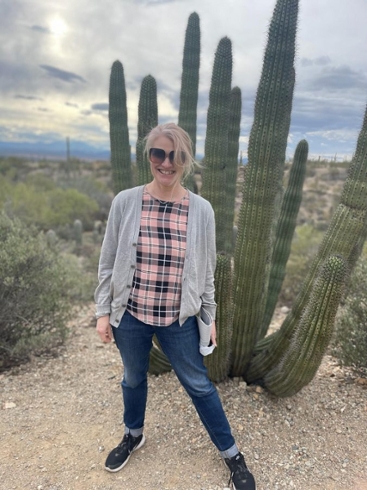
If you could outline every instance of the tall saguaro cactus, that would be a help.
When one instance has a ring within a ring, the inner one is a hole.
[[[207,117],[207,127],[205,145],[205,165],[203,173],[203,178],[202,195],[210,201],[215,212],[216,220],[217,251],[222,252],[226,250],[225,222],[224,209],[226,205],[226,194],[225,190],[228,147],[229,116],[232,72],[232,45],[230,39],[226,37],[220,40],[215,56],[212,78],[209,96],[209,105]]]
[[[243,199],[240,211],[238,232],[235,255],[234,300],[235,304],[234,317],[234,329],[232,343],[232,375],[244,375],[252,355],[264,312],[269,270],[268,264],[271,253],[271,237],[273,222],[276,212],[274,205],[282,173],[289,126],[291,105],[290,101],[294,83],[294,70],[295,42],[297,26],[298,0],[278,0],[270,26],[268,39],[260,82],[256,96],[254,121],[250,135],[248,151],[248,164],[243,190]]]
[[[138,136],[136,146],[136,159],[138,170],[138,183],[142,185],[149,182],[151,180],[151,176],[148,158],[144,153],[144,139],[151,129],[158,125],[157,85],[155,79],[150,74],[143,79],[141,87],[138,111]]]
[[[283,171],[295,80],[294,62],[298,9],[298,0],[277,0],[270,26],[260,82],[256,97],[254,120],[249,139],[248,156],[234,257],[228,243],[232,236],[234,194],[235,190],[230,154],[238,154],[240,91],[235,89],[231,92],[232,48],[229,38],[223,38],[220,42],[215,56],[207,120],[202,195],[211,202],[216,214],[217,240],[217,269],[215,274],[217,310],[217,328],[218,348],[205,362],[212,380],[220,381],[227,376],[243,376],[247,382],[259,382],[277,396],[290,396],[298,391],[313,378],[327,346],[344,283],[359,254],[367,233],[367,109],[355,153],[339,204],[300,291],[287,317],[278,331],[264,338],[276,300],[295,224],[295,217],[300,201],[305,159],[307,159],[307,144],[304,140],[298,145],[291,177],[281,205]],[[156,84],[150,75],[143,82],[139,107],[137,158],[141,175],[140,182],[145,183],[149,177],[147,162],[143,162],[141,142],[148,130],[157,123]],[[151,354],[151,372],[159,373],[171,369],[158,344]],[[190,18],[186,37],[192,41],[193,32],[198,28],[198,18],[194,15]],[[182,85],[188,84],[191,91],[196,91],[186,78],[190,71],[184,61]],[[180,124],[189,113],[194,114],[182,103],[180,109]],[[237,97],[237,123],[233,118],[235,97]],[[185,39],[185,54],[190,43]],[[187,96],[183,86],[181,96]]]
[[[109,116],[110,130],[111,158],[113,185],[115,195],[122,190],[130,188],[132,185],[131,154],[129,140],[128,120],[126,98],[126,92],[123,65],[118,60],[113,63],[110,76],[109,99]]]
[[[184,129],[189,135],[192,141],[193,147],[193,153],[195,156],[196,150],[197,108],[198,98],[200,58],[200,20],[198,14],[194,12],[189,17],[185,38],[184,50],[182,68],[180,103],[178,118],[178,125]]]

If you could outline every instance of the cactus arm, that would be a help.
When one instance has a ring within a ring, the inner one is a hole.
[[[305,310],[296,326],[290,343],[281,360],[264,378],[265,387],[272,393],[280,397],[291,396],[298,392],[313,379],[320,365],[331,338],[335,318],[347,275],[347,268],[346,261],[340,256],[330,256],[322,267],[306,306]]]
[[[141,87],[138,110],[138,134],[136,146],[136,161],[138,169],[138,183],[141,185],[148,183],[151,179],[150,165],[147,157],[144,153],[144,140],[151,129],[158,125],[158,120],[157,89],[157,85],[155,80],[150,74],[143,79]]]
[[[232,283],[233,277],[232,272],[231,257],[227,254],[217,254],[217,262],[215,274],[215,287],[216,295],[215,299],[217,304],[216,317],[217,343],[217,347],[212,354],[203,359],[207,368],[209,377],[212,381],[217,382],[223,381],[228,375],[230,362],[233,310],[232,291]]]
[[[348,261],[350,271],[355,259],[356,250],[365,231],[367,211],[367,109],[359,136],[356,151],[349,170],[347,179],[344,184],[340,203],[335,212],[315,258],[306,277],[302,288],[290,312],[284,321],[280,329],[268,339],[259,342],[256,348],[258,354],[252,359],[250,367],[246,375],[248,381],[262,378],[279,362],[283,352],[287,349],[295,327],[300,318],[311,293],[317,270],[329,255],[339,254]]]
[[[118,60],[113,63],[110,76],[109,97],[109,113],[110,135],[111,159],[113,186],[114,193],[116,194],[122,190],[127,189],[132,187],[131,154],[130,150],[126,96],[125,82],[123,66]]]
[[[243,188],[243,200],[240,211],[235,257],[234,300],[235,304],[234,319],[234,329],[232,343],[233,357],[231,374],[235,376],[243,375],[251,358],[263,317],[265,302],[264,290],[266,286],[271,254],[271,236],[274,229],[275,208],[274,204],[282,176],[290,117],[291,103],[294,81],[294,71],[295,41],[297,26],[298,0],[278,0],[270,25],[268,41],[265,53],[262,73],[256,97],[254,121],[250,135],[246,176]]]
[[[225,218],[224,209],[226,205],[226,195],[225,191],[228,144],[229,116],[232,73],[232,42],[226,37],[220,40],[215,56],[209,98],[209,105],[207,117],[207,127],[205,145],[205,168],[203,172],[203,185],[201,191],[203,197],[210,201],[214,210],[216,222],[216,245],[218,253],[224,252],[226,239],[225,232]]]
[[[196,150],[196,134],[197,128],[196,124],[199,80],[200,56],[200,20],[198,14],[194,12],[189,17],[185,38],[181,82],[180,103],[178,119],[178,125],[184,129],[190,136],[193,146],[193,153],[195,156]]]
[[[290,254],[292,241],[296,225],[297,217],[302,199],[302,190],[305,177],[308,152],[308,144],[306,140],[301,140],[297,146],[293,162],[290,171],[289,182],[282,201],[280,214],[277,225],[275,241],[273,252],[266,306],[262,328],[259,337],[259,339],[265,336],[275,309],[279,294],[285,275],[286,265]]]
[[[234,244],[233,233],[235,207],[236,187],[238,172],[238,161],[239,145],[240,129],[242,105],[241,94],[240,88],[234,87],[231,92],[230,105],[228,143],[228,151],[226,171],[226,204],[222,212],[225,213],[224,221],[226,228],[224,232],[226,238],[225,249],[227,253],[233,253]]]

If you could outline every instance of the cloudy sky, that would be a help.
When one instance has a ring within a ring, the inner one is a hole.
[[[109,150],[108,89],[111,64],[117,59],[123,63],[126,78],[131,146],[135,148],[138,99],[141,79],[149,74],[155,77],[158,87],[159,122],[177,119],[184,37],[188,16],[195,11],[200,15],[201,35],[201,61],[200,76],[198,154],[204,147],[206,115],[213,59],[219,40],[226,35],[232,40],[234,61],[233,84],[242,88],[243,108],[240,146],[245,155],[253,116],[253,104],[260,73],[268,26],[276,0],[62,0],[0,0],[0,143],[58,144],[70,136],[71,150],[82,142],[97,150]],[[304,137],[309,141],[311,155],[343,158],[353,153],[367,102],[367,28],[367,0],[301,0],[297,41],[296,84],[291,127],[287,155],[291,157],[298,141]]]

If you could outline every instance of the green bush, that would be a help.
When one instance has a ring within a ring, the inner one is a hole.
[[[48,248],[45,237],[33,229],[28,229],[17,220],[10,220],[3,212],[0,216],[0,312],[0,369],[25,361],[32,355],[38,355],[45,352],[53,352],[55,348],[62,344],[66,337],[67,331],[67,322],[71,314],[71,309],[68,294],[70,287],[70,280],[66,263],[54,252]]]
[[[12,217],[21,219],[26,225],[34,225],[41,230],[56,229],[59,227],[71,226],[76,219],[80,219],[83,223],[85,229],[93,230],[93,224],[98,214],[98,204],[86,195],[79,192],[75,189],[70,189],[64,190],[60,188],[50,189],[46,191],[40,192],[38,188],[24,183],[13,184],[10,189],[9,183],[4,182],[2,185],[0,181],[0,185],[4,187],[3,209]]]
[[[343,365],[350,366],[367,375],[367,300],[366,296],[367,284],[367,258],[364,256],[359,259],[351,276],[347,295],[337,317],[334,338],[332,344],[332,353]]]

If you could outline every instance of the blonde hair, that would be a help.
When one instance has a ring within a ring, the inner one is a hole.
[[[145,138],[145,154],[149,157],[149,152],[151,148],[154,148],[154,142],[158,137],[163,136],[167,137],[168,139],[172,141],[174,148],[174,164],[184,167],[183,178],[184,179],[191,173],[193,173],[195,168],[198,164],[194,158],[191,139],[187,132],[174,123],[167,123],[165,124],[161,124],[152,129]]]

